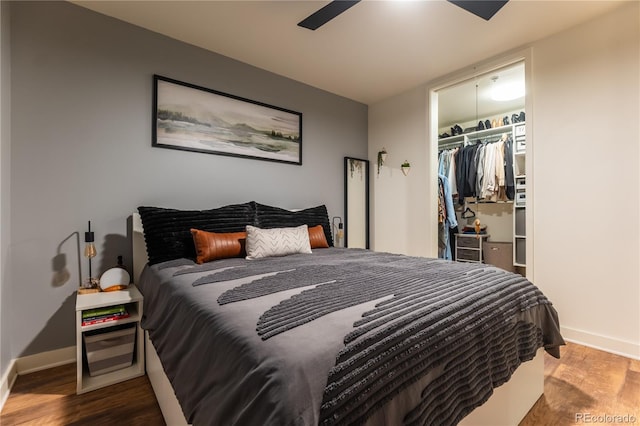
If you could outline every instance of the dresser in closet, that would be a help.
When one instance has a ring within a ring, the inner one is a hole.
[[[484,260],[484,256],[483,251],[484,243],[491,235],[483,234],[478,235],[474,234],[456,234],[456,260],[462,262],[482,263]]]

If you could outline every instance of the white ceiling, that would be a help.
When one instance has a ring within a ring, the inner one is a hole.
[[[370,104],[501,53],[547,36],[595,17],[621,5],[624,1],[589,1],[511,0],[488,22],[471,14],[444,0],[401,1],[397,0],[364,0],[314,32],[297,26],[298,22],[325,5],[329,1],[165,1],[80,0],[73,3],[275,73],[366,104]]]

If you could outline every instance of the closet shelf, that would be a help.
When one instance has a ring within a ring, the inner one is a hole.
[[[463,142],[465,138],[470,139],[484,137],[498,134],[503,133],[512,133],[514,124],[511,124],[503,126],[487,129],[465,133],[460,135],[456,135],[438,139],[438,144],[446,144],[459,142]],[[515,123],[518,124],[523,124],[521,123]]]
[[[471,197],[467,197],[466,199],[468,203],[476,204],[513,204],[514,200],[505,200],[493,201],[481,199],[477,200],[475,198]]]

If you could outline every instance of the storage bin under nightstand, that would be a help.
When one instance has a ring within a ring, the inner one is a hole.
[[[91,331],[83,334],[87,364],[90,376],[96,376],[120,369],[126,368],[132,366],[136,331],[136,324],[129,324]]]

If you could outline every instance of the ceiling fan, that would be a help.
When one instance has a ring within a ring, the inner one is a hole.
[[[315,30],[355,5],[362,0],[332,0],[332,1],[297,24],[300,26],[311,30]],[[507,0],[498,1],[486,0],[446,0],[451,3],[471,13],[488,21],[492,17],[509,1]]]

